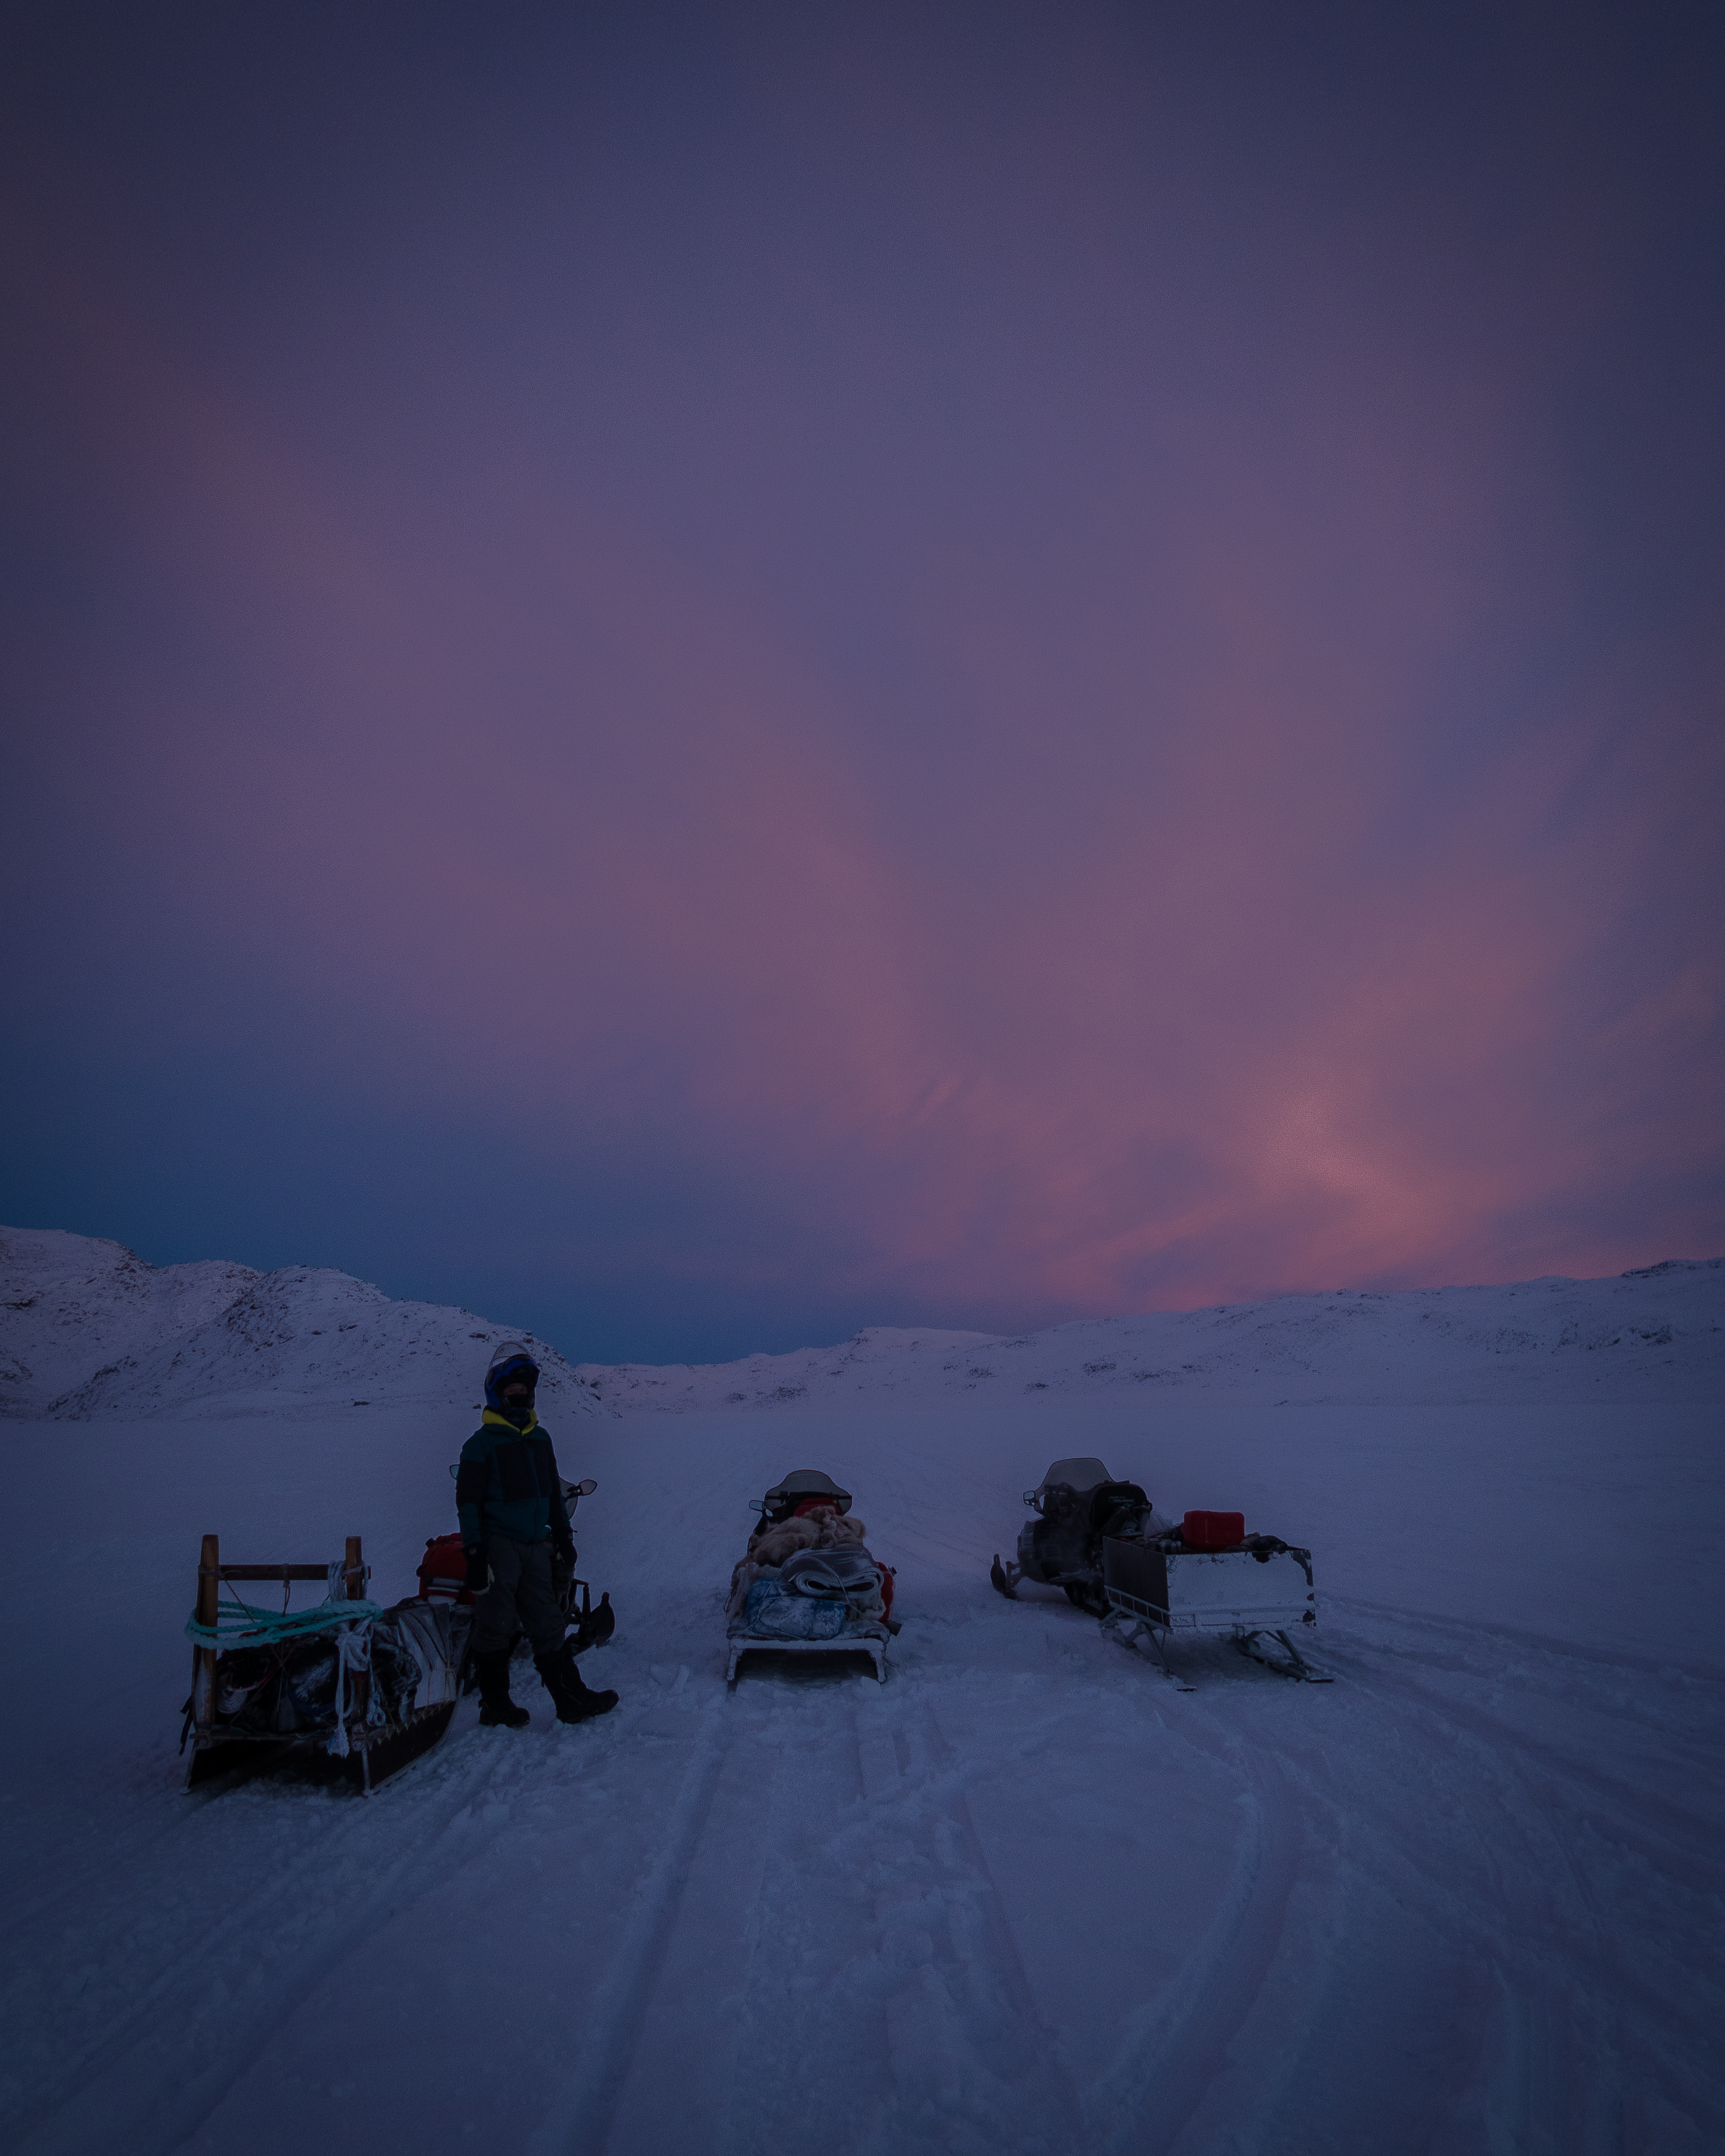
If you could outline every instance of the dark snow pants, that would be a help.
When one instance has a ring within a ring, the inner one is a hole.
[[[473,1651],[480,1655],[508,1648],[517,1630],[525,1631],[536,1656],[559,1650],[567,1628],[566,1620],[557,1603],[552,1586],[552,1545],[548,1541],[527,1544],[501,1533],[487,1533],[484,1546],[490,1572],[490,1585],[476,1599],[471,1642]]]

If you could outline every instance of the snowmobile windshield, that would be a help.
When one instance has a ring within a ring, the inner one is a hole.
[[[765,1493],[762,1509],[765,1519],[775,1522],[789,1517],[799,1505],[812,1500],[829,1502],[841,1516],[849,1511],[853,1497],[821,1471],[799,1470],[788,1474]]]
[[[1080,1457],[1057,1460],[1052,1464],[1032,1496],[1040,1498],[1053,1486],[1064,1485],[1081,1494],[1113,1479],[1104,1464],[1095,1457]]]

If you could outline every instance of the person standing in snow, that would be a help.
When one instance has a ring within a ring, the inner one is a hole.
[[[511,1645],[517,1631],[525,1631],[560,1722],[577,1722],[610,1710],[619,1700],[614,1690],[595,1693],[585,1686],[566,1640],[566,1618],[557,1600],[552,1578],[553,1553],[573,1563],[572,1535],[552,1442],[537,1420],[534,1405],[538,1368],[530,1351],[519,1342],[505,1342],[493,1355],[485,1381],[485,1408],[481,1425],[463,1447],[456,1476],[456,1499],[470,1589],[476,1597],[471,1650],[481,1692],[480,1723],[516,1728],[526,1726],[531,1716],[510,1697],[508,1671]]]

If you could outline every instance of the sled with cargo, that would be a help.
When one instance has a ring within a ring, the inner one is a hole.
[[[344,1558],[336,1563],[223,1563],[217,1536],[203,1537],[194,1614],[186,1628],[193,1645],[193,1690],[185,1710],[180,1749],[192,1747],[186,1786],[192,1789],[223,1777],[287,1768],[323,1781],[347,1780],[364,1794],[431,1748],[448,1729],[459,1698],[474,1686],[467,1650],[475,1598],[468,1588],[459,1533],[429,1538],[418,1570],[418,1594],[385,1609],[365,1597],[371,1574],[358,1537],[347,1537]],[[588,1583],[575,1576],[574,1548],[553,1563],[553,1584],[577,1654],[610,1640],[616,1620],[606,1592],[594,1605]],[[295,1611],[290,1599],[295,1584],[324,1584],[323,1601]],[[570,1514],[598,1486],[588,1480],[562,1485]],[[265,1609],[248,1598],[262,1584],[281,1587],[280,1609]]]
[[[193,1690],[187,1703],[180,1748],[192,1745],[186,1786],[193,1789],[223,1776],[291,1766],[328,1780],[346,1779],[364,1794],[434,1745],[448,1727],[457,1702],[470,1613],[412,1598],[386,1610],[365,1596],[369,1578],[359,1536],[347,1537],[344,1558],[333,1563],[223,1563],[217,1535],[203,1537],[194,1614],[186,1627],[193,1647]],[[321,1582],[326,1589],[323,1601],[295,1611],[290,1605],[294,1584]],[[266,1584],[283,1589],[280,1609],[266,1609],[239,1595]]]
[[[1295,1642],[1293,1627],[1316,1625],[1317,1605],[1311,1554],[1271,1535],[1246,1533],[1242,1513],[1189,1511],[1179,1523],[1159,1512],[1139,1485],[1114,1479],[1099,1458],[1057,1460],[1024,1501],[1035,1516],[1021,1529],[1014,1560],[994,1556],[989,1577],[996,1590],[1013,1600],[1023,1579],[1060,1588],[1073,1604],[1089,1612],[1127,1646],[1147,1641],[1168,1678],[1182,1691],[1194,1688],[1168,1660],[1169,1644],[1208,1635],[1231,1640],[1240,1651],[1279,1674],[1305,1682],[1331,1682]]]
[[[770,1656],[811,1664],[865,1659],[880,1682],[886,1678],[886,1643],[900,1628],[891,1617],[894,1571],[873,1557],[865,1546],[863,1525],[850,1516],[851,1496],[822,1471],[805,1469],[788,1473],[749,1506],[758,1517],[744,1556],[734,1568],[727,1606],[726,1685],[734,1687],[747,1661]]]

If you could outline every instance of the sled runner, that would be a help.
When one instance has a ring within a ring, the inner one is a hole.
[[[734,1686],[746,1657],[768,1654],[818,1659],[865,1656],[880,1682],[886,1677],[886,1641],[899,1628],[891,1617],[894,1573],[873,1557],[864,1544],[862,1523],[850,1517],[851,1496],[821,1471],[801,1470],[787,1476],[750,1506],[761,1517],[743,1558],[734,1568],[727,1609],[727,1685]]]
[[[993,1558],[989,1577],[996,1590],[1013,1599],[1023,1579],[1060,1587],[1072,1604],[1092,1613],[1127,1645],[1147,1639],[1168,1677],[1182,1691],[1194,1689],[1168,1661],[1167,1641],[1176,1637],[1207,1633],[1231,1639],[1240,1651],[1279,1673],[1307,1681],[1329,1682],[1295,1645],[1289,1627],[1317,1622],[1311,1555],[1271,1536],[1246,1534],[1242,1513],[1189,1511],[1180,1526],[1158,1511],[1139,1485],[1112,1480],[1101,1460],[1085,1457],[1057,1460],[1024,1500],[1037,1516],[1020,1531],[1014,1561]]]
[[[186,1784],[188,1789],[235,1771],[253,1772],[292,1763],[351,1782],[364,1794],[435,1743],[452,1719],[470,1617],[467,1610],[409,1599],[386,1611],[364,1596],[369,1574],[358,1536],[347,1538],[344,1559],[334,1563],[222,1563],[217,1536],[203,1537],[194,1614],[186,1628],[193,1642],[193,1691],[186,1706],[180,1749],[193,1745]],[[253,1607],[232,1591],[236,1583],[280,1583],[284,1594],[280,1612]],[[288,1606],[295,1582],[324,1582],[325,1601],[295,1612]]]
[[[830,1640],[799,1640],[732,1637],[730,1641],[726,1679],[727,1686],[734,1689],[744,1657],[750,1655],[777,1655],[825,1659],[866,1656],[878,1681],[886,1681],[886,1666],[883,1644],[877,1640],[842,1636]]]

